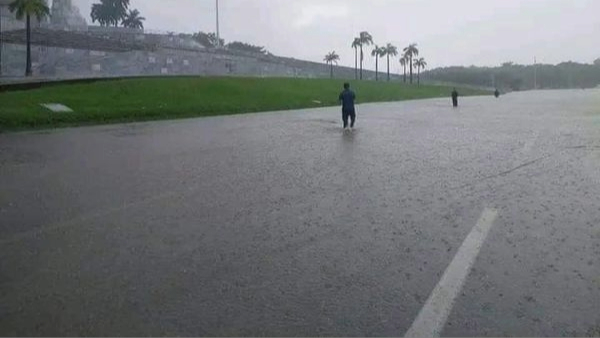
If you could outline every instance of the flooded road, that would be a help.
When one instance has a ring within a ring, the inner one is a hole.
[[[513,93],[502,97],[461,98],[459,109],[452,109],[450,98],[408,102],[359,105],[357,130],[345,135],[341,130],[341,113],[335,108],[82,128],[0,135],[0,335],[221,336],[402,336],[413,333],[448,336],[600,336],[600,90]]]

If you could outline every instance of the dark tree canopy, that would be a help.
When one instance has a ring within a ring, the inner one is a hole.
[[[262,54],[266,54],[267,52],[265,48],[261,46],[258,46],[250,44],[237,41],[236,41],[229,43],[225,46],[229,49],[243,51],[254,53]]]
[[[126,19],[128,14],[127,11],[130,4],[130,0],[100,0],[100,3],[92,4],[91,15],[92,22],[98,22],[102,26],[117,26],[121,23]]]
[[[218,40],[215,33],[206,33],[201,31],[197,33],[194,33],[192,36],[193,39],[203,46],[207,48],[213,48],[219,46],[223,46],[225,42],[223,38]]]
[[[124,27],[129,28],[138,29],[142,29],[144,28],[143,21],[145,21],[145,18],[140,16],[140,12],[136,9],[134,10],[129,10],[125,17],[122,21],[121,23]]]

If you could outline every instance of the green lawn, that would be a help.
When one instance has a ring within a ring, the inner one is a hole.
[[[159,77],[155,78],[138,78],[98,81],[89,83],[69,83],[52,85],[36,89],[0,92],[0,131],[68,126],[76,125],[179,118],[318,107],[336,105],[343,81],[322,79],[256,78],[190,77]],[[404,100],[438,97],[449,97],[452,88],[439,86],[411,86],[398,83],[363,81],[351,81],[359,103]],[[74,113],[52,113],[41,107],[40,103],[62,103],[73,109]],[[460,89],[462,95],[488,94],[486,92],[469,89]]]

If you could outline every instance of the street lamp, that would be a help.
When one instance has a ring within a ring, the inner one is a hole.
[[[217,45],[219,47],[221,47],[220,39],[219,20],[219,0],[216,0],[216,27]]]
[[[537,59],[534,55],[534,90],[537,90]]]

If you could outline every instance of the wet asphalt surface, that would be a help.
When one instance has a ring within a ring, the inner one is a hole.
[[[449,99],[360,105],[357,130],[350,135],[341,132],[338,108],[80,128],[0,135],[0,335],[227,336],[403,336],[485,208],[495,208],[499,213],[443,329],[442,336],[600,336],[600,90],[513,93],[496,100],[492,97],[462,98],[459,109],[451,109]]]

